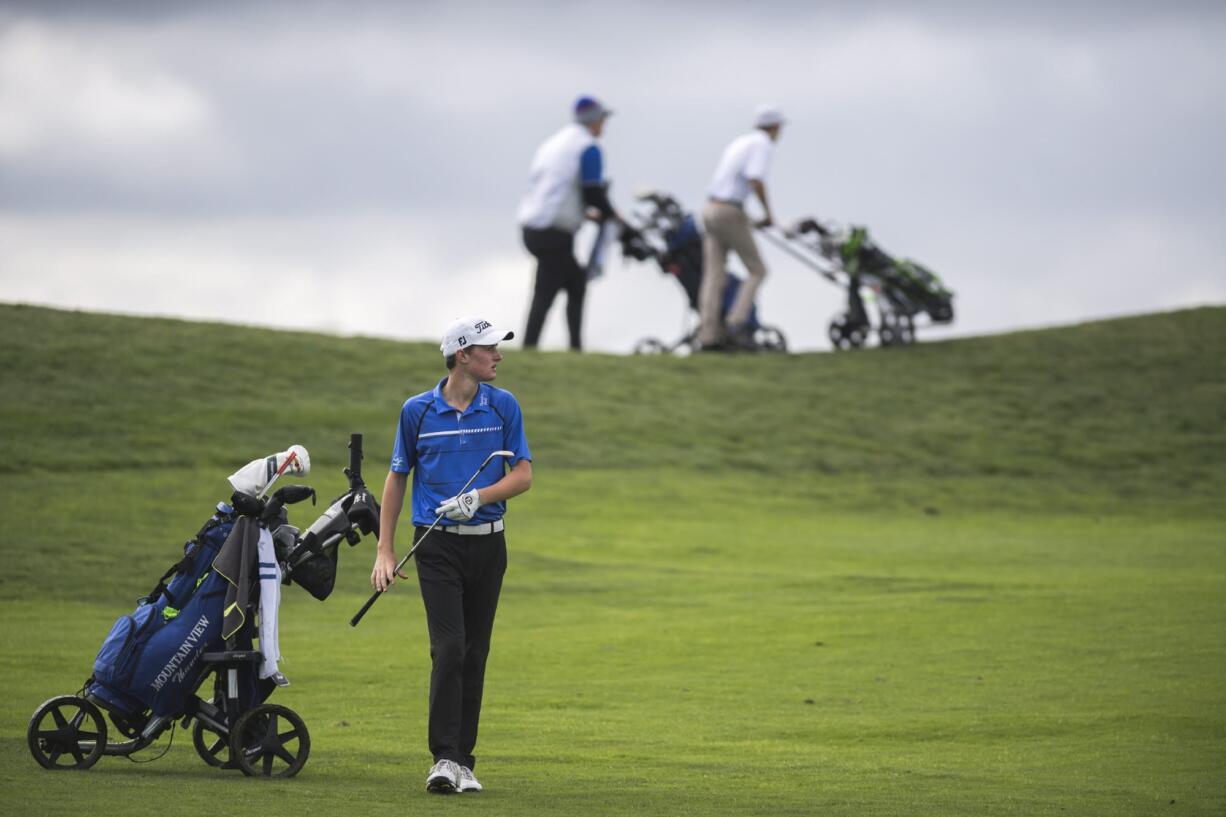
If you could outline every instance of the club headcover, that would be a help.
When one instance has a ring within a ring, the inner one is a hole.
[[[304,477],[310,472],[310,459],[307,451],[302,445],[292,445],[289,449],[252,461],[231,475],[228,480],[236,492],[253,496],[257,496],[275,479],[280,476]]]

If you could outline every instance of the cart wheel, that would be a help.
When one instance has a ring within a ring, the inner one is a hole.
[[[898,328],[899,334],[899,342],[903,345],[909,345],[915,343],[915,332],[913,319],[909,316],[904,316],[900,321]]]
[[[236,722],[230,736],[230,756],[237,758],[239,766],[247,776],[291,777],[297,774],[305,764],[309,755],[310,745],[309,733],[302,719],[290,709],[278,705],[262,704],[241,715]]]
[[[776,327],[763,325],[758,328],[755,333],[755,342],[761,351],[770,352],[787,352],[787,343],[784,335],[781,330]]]
[[[831,321],[828,328],[828,336],[834,349],[839,350],[846,349],[845,345],[846,341],[843,329],[843,325],[841,321],[836,319]]]
[[[82,770],[90,768],[102,755],[106,746],[107,730],[105,719],[97,707],[84,698],[69,695],[55,697],[45,702],[36,710],[29,724],[27,735],[29,748],[33,756],[44,768],[56,770]]]
[[[224,735],[196,719],[193,728],[192,738],[194,747],[198,754],[208,765],[216,767],[224,766],[230,762],[231,756],[228,735]]]
[[[848,315],[844,314],[831,321],[828,332],[834,350],[846,350],[859,348],[863,346],[867,337],[864,327],[852,323]]]
[[[637,343],[634,349],[634,354],[639,355],[644,355],[663,354],[667,352],[667,348],[660,340],[653,338],[645,338]]]
[[[883,317],[882,323],[878,330],[879,339],[882,346],[901,346],[908,345],[914,342],[914,325],[912,319],[905,315],[890,315]]]

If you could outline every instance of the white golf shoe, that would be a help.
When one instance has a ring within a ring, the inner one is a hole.
[[[459,785],[460,767],[452,761],[444,759],[435,763],[428,776],[426,783],[426,788],[428,792],[443,794],[455,792]]]
[[[478,792],[482,791],[482,787],[469,767],[461,765],[459,768],[459,778],[458,791],[462,793],[465,792]]]

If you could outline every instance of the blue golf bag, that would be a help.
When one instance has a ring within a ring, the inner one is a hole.
[[[689,308],[696,314],[700,312],[700,297],[703,278],[703,238],[694,215],[685,211],[673,197],[659,192],[640,194],[641,211],[637,213],[637,227],[622,232],[622,253],[624,257],[642,261],[655,260],[663,273],[674,277],[685,293]],[[762,351],[786,351],[787,343],[782,331],[760,321],[756,303],[751,309],[747,324],[753,337],[753,348]],[[667,343],[655,338],[646,338],[638,342],[634,350],[636,354],[665,353],[681,353],[691,351],[698,345],[696,329],[674,343]],[[721,307],[721,318],[726,317],[744,280],[743,276],[728,270]]]
[[[105,702],[110,710],[121,715],[135,715],[148,708],[155,717],[180,713],[189,697],[194,693],[200,676],[199,660],[204,651],[222,648],[221,624],[228,581],[211,568],[236,519],[231,506],[218,502],[217,511],[194,538],[184,545],[184,558],[169,570],[150,594],[142,599],[135,611],[116,620],[94,661],[92,680],[86,686],[87,693]],[[245,704],[251,705],[254,689],[247,691]]]

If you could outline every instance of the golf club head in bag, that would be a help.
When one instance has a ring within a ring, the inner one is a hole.
[[[291,485],[279,489],[264,503],[264,507],[259,516],[260,520],[269,531],[274,531],[279,527],[287,523],[286,505],[293,504],[304,501],[309,498],[314,505],[316,501],[316,493],[314,489],[305,485]]]
[[[237,493],[255,497],[262,497],[276,480],[286,474],[295,477],[304,477],[310,473],[310,457],[304,446],[295,444],[285,451],[270,455],[250,462],[228,477],[228,481]]]

